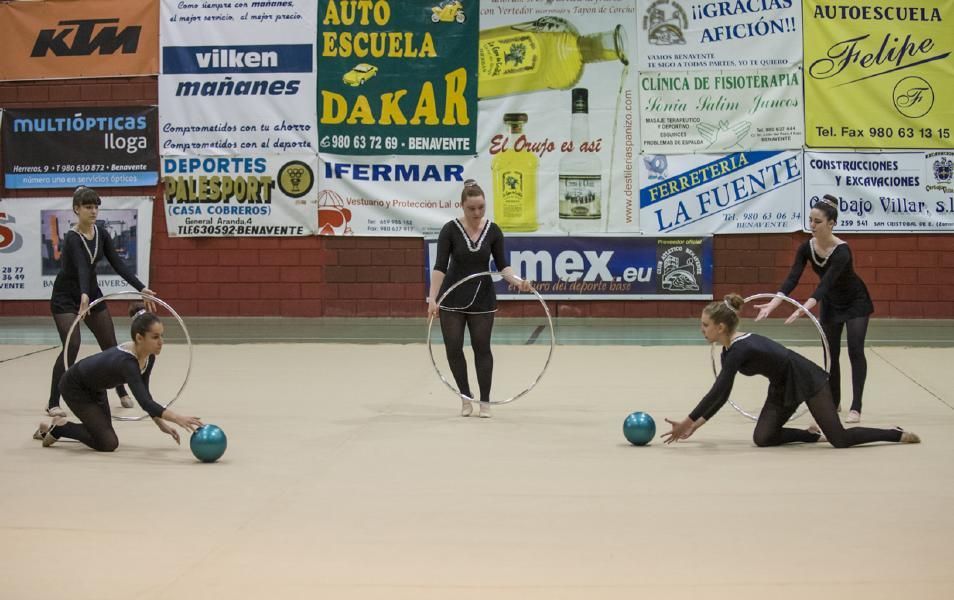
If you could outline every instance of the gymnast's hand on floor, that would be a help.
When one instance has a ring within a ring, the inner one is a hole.
[[[672,428],[670,432],[664,433],[660,436],[666,444],[670,444],[681,439],[686,439],[693,433],[696,428],[695,424],[691,418],[687,417],[681,421],[674,421],[665,417],[665,421],[670,424]]]

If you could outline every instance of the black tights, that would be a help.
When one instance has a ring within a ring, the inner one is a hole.
[[[102,350],[116,346],[117,342],[113,322],[108,310],[90,311],[85,318],[86,326],[90,329]],[[48,402],[48,408],[59,406],[60,393],[59,388],[60,381],[65,371],[63,363],[63,351],[61,350],[53,366],[50,394]],[[62,346],[77,315],[76,313],[61,313],[53,315]],[[71,336],[68,350],[68,362],[70,366],[75,362],[81,342],[81,333],[78,325]],[[121,397],[128,395],[125,387],[121,385],[116,388],[117,394]]]
[[[56,438],[68,438],[77,440],[95,450],[102,452],[113,452],[119,445],[118,438],[112,424],[110,409],[107,400],[105,391],[96,392],[91,395],[88,391],[78,388],[65,381],[62,387],[63,398],[70,409],[81,423],[69,422],[51,429],[51,434]]]
[[[440,310],[440,322],[448,363],[460,393],[473,399],[469,384],[466,359],[463,350],[465,324],[469,330],[475,358],[475,365],[481,402],[489,402],[493,369],[493,357],[490,345],[494,319],[494,313],[469,314],[453,311]]]
[[[901,429],[880,429],[865,427],[844,428],[837,414],[829,386],[824,386],[816,395],[806,401],[810,412],[830,444],[837,448],[844,448],[872,442],[900,442]],[[752,438],[758,447],[776,446],[796,442],[818,442],[819,436],[806,430],[790,428],[784,426],[796,409],[786,408],[767,402],[762,409]]]
[[[867,373],[867,363],[864,351],[864,344],[869,320],[868,316],[852,319],[844,323],[836,323],[823,326],[831,354],[830,374],[829,379],[834,403],[837,409],[841,403],[840,366],[840,348],[842,329],[847,327],[847,339],[848,353],[852,374],[852,401],[850,409],[861,412],[862,408],[862,399]]]

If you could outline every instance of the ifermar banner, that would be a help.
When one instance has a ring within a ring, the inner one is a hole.
[[[638,31],[638,63],[640,71],[721,69],[791,68],[799,65],[802,58],[802,27],[801,2],[797,0],[733,0],[729,1],[639,0],[637,17]]]
[[[8,109],[0,127],[0,142],[2,142],[4,185],[11,189],[50,188],[73,188],[80,185],[95,187],[131,187],[155,185],[158,179],[158,152],[156,147],[157,107],[78,107],[72,108]]]
[[[316,229],[315,173],[317,156],[305,154],[299,155],[192,157],[166,157],[162,159],[163,176],[161,181],[168,235],[172,237],[214,237],[301,236],[314,234]]]
[[[82,0],[84,1],[0,2],[0,23],[2,27],[0,38],[0,80],[63,79],[152,75],[158,72],[158,0],[142,0],[131,2],[108,0]]]
[[[802,228],[802,206],[803,180],[801,151],[753,151],[719,155],[643,155],[640,171],[640,216],[644,233],[651,235],[704,235],[718,233],[771,233],[796,231]]]
[[[645,299],[707,300],[712,298],[713,272],[713,243],[711,237],[634,237],[594,236],[584,237],[512,235],[506,238],[506,255],[514,274],[532,281],[536,291],[548,300],[622,300]],[[497,297],[501,299],[534,301],[536,297],[519,291],[499,277],[493,276]],[[426,245],[427,287],[436,260],[437,239],[430,239]]]
[[[315,37],[317,32],[315,2],[308,0],[284,0],[280,2],[181,2],[177,0],[162,0],[160,16],[160,53],[159,102],[162,109],[160,117],[160,152],[164,155],[186,154],[207,155],[290,154],[316,152],[317,146]]]
[[[478,3],[470,0],[414,0],[362,2],[319,0],[318,5],[319,24],[318,53],[320,148],[322,152],[355,155],[474,155],[477,124],[477,57]]]
[[[804,143],[801,68],[785,70],[705,71],[644,72],[640,74],[640,112],[642,152],[652,154],[671,154],[744,150],[800,149]]]
[[[334,218],[320,227],[323,234],[392,235],[434,235],[447,220],[460,215],[460,195],[464,179],[474,178],[486,193],[487,215],[507,233],[562,235],[639,231],[635,163],[639,148],[637,115],[636,70],[630,68],[636,0],[605,0],[596,8],[589,0],[570,0],[558,3],[539,0],[481,3],[480,30],[477,42],[478,126],[475,153],[464,156],[395,156],[368,158],[321,152],[319,214]]]
[[[831,194],[837,197],[839,211],[837,231],[867,233],[926,233],[954,231],[954,150],[932,150],[909,152],[805,152],[805,215],[824,194]],[[806,216],[805,229],[809,230]]]
[[[812,147],[855,148],[953,148],[954,142],[954,0],[895,0],[873,3],[862,0],[842,0],[838,1],[804,0],[805,48],[806,144]]]
[[[0,202],[0,300],[50,299],[54,280],[60,268],[65,235],[77,222],[70,197],[6,198]],[[108,232],[119,257],[138,279],[148,286],[152,217],[152,198],[103,196],[97,220]],[[135,290],[117,275],[107,260],[103,259],[97,265],[97,279],[104,293]]]

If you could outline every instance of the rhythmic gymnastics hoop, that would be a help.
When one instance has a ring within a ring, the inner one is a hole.
[[[177,320],[185,335],[189,351],[189,359],[184,379],[178,390],[168,404],[162,405],[163,409],[168,408],[180,397],[189,380],[193,361],[193,347],[190,336],[184,322],[177,312],[168,304],[157,297],[139,292],[127,291],[122,291],[105,295],[91,302],[86,309],[78,314],[70,328],[64,342],[63,349],[63,357],[64,369],[69,369],[67,348],[72,335],[79,322],[97,305],[107,300],[126,297],[137,298],[147,302],[154,302],[169,311],[172,316]],[[112,415],[112,419],[118,421],[140,421],[148,417],[148,413],[136,417]]]
[[[809,318],[816,328],[822,343],[824,366],[826,373],[830,373],[830,349],[822,327],[816,317],[800,303],[784,294],[760,293],[749,296],[742,302],[746,304],[754,300],[780,298],[800,310]],[[741,407],[729,397],[729,402],[733,408],[743,415],[754,421],[758,420],[759,415],[750,413]],[[716,350],[717,344],[712,344],[710,354],[712,365],[713,374],[717,377],[718,373],[716,366]],[[795,412],[789,419],[790,421],[798,418],[807,412],[807,407],[802,407],[801,410]]]
[[[554,329],[550,312],[544,298],[534,289],[530,289],[542,306],[548,323],[550,334],[550,346],[544,366],[540,372],[528,387],[519,393],[504,400],[491,400],[489,404],[507,404],[514,401],[530,392],[542,378],[550,363],[556,342]],[[431,315],[428,322],[427,335],[427,347],[433,367],[443,383],[460,399],[474,401],[471,397],[462,394],[441,372],[434,357],[431,332],[435,316]],[[495,275],[491,272],[487,271],[466,276],[448,288],[437,302],[439,308],[444,300],[458,287],[468,281],[475,278]]]

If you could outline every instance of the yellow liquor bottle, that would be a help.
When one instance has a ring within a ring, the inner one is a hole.
[[[535,154],[527,150],[513,150],[513,144],[523,133],[523,126],[528,120],[526,113],[506,113],[503,119],[511,136],[508,148],[494,155],[491,165],[493,184],[493,192],[494,220],[503,231],[522,232],[529,232],[538,230],[537,215],[537,199],[536,184],[538,159]]]
[[[478,98],[482,99],[552,89],[570,89],[578,82],[587,63],[615,60],[627,65],[629,61],[626,52],[626,31],[620,24],[610,31],[582,36],[571,23],[559,17],[543,17],[534,21],[484,30],[480,31],[478,51]]]

